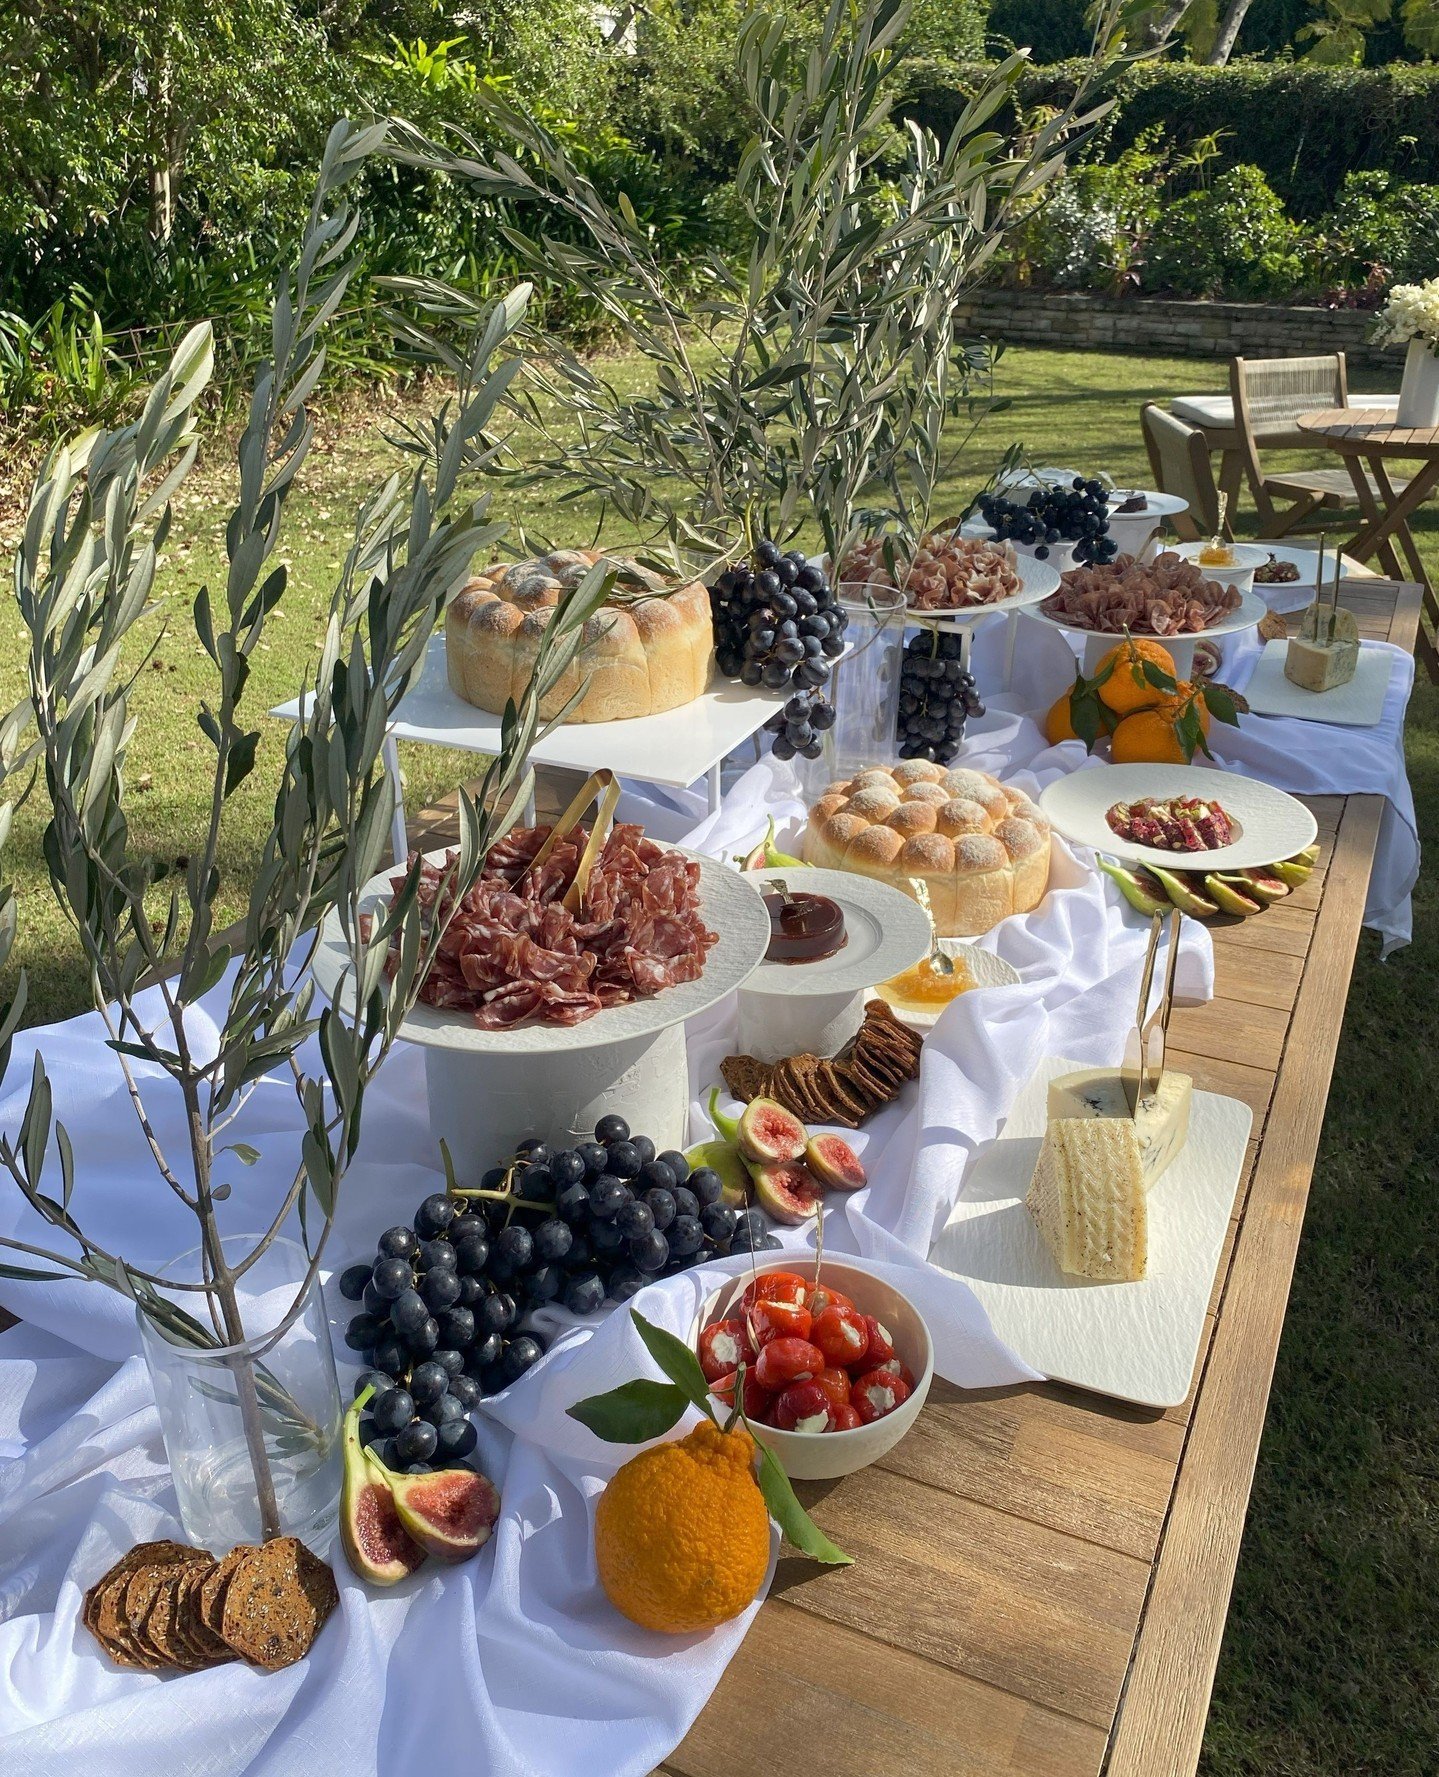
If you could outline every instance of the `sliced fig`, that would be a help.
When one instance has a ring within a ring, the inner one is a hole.
[[[1273,904],[1290,893],[1290,885],[1273,871],[1260,868],[1252,868],[1236,873],[1242,892],[1265,905]]]
[[[749,1173],[738,1151],[728,1142],[720,1140],[701,1143],[686,1150],[684,1156],[692,1171],[706,1166],[719,1175],[723,1183],[722,1202],[732,1208],[739,1209],[747,1206],[749,1199]]]
[[[867,1183],[867,1174],[858,1156],[850,1145],[838,1135],[824,1133],[810,1138],[805,1149],[805,1164],[821,1186],[846,1191],[857,1190]]]
[[[1219,910],[1217,902],[1207,898],[1193,886],[1193,880],[1180,873],[1167,871],[1157,866],[1149,866],[1150,872],[1160,883],[1173,905],[1192,917],[1202,919],[1213,917]]]
[[[817,1214],[822,1200],[822,1189],[805,1166],[795,1159],[763,1163],[752,1169],[756,1198],[760,1206],[775,1222],[796,1227]]]
[[[358,1577],[376,1586],[391,1586],[415,1571],[425,1559],[425,1551],[407,1533],[400,1520],[393,1495],[384,1473],[372,1464],[361,1444],[358,1427],[360,1414],[374,1389],[365,1389],[346,1413],[342,1428],[343,1467],[340,1512],[341,1540],[348,1562]]]
[[[1207,892],[1223,912],[1240,917],[1247,917],[1260,911],[1262,903],[1248,893],[1248,884],[1245,878],[1211,873],[1204,877],[1204,885]]]
[[[762,841],[748,852],[737,858],[738,868],[744,872],[754,872],[765,868],[767,863],[765,846]]]
[[[456,1467],[425,1474],[399,1475],[385,1470],[402,1526],[423,1551],[446,1563],[458,1563],[475,1555],[485,1544],[499,1515],[499,1494],[488,1478],[467,1467]]]
[[[750,1100],[740,1118],[736,1138],[740,1152],[748,1160],[760,1164],[797,1160],[804,1154],[807,1134],[804,1124],[783,1106],[773,1099],[760,1097]]]
[[[1098,861],[1102,870],[1114,881],[1127,901],[1142,913],[1149,916],[1166,911],[1170,904],[1161,893],[1157,895],[1142,880],[1138,872],[1112,862],[1101,856]]]

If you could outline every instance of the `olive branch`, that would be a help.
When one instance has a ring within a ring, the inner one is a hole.
[[[52,892],[75,933],[130,1102],[162,1182],[198,1220],[201,1279],[176,1281],[131,1263],[87,1234],[79,1215],[71,1140],[54,1116],[43,1055],[36,1053],[26,1108],[16,1131],[0,1136],[0,1166],[63,1243],[55,1248],[1,1236],[0,1247],[43,1264],[0,1266],[12,1278],[86,1277],[122,1292],[176,1343],[227,1348],[246,1341],[236,1285],[296,1213],[309,1266],[287,1314],[231,1363],[266,1536],[280,1528],[258,1403],[276,1403],[261,1360],[297,1319],[324,1258],[343,1177],[360,1141],[364,1095],[412,1007],[454,909],[529,798],[541,702],[571,664],[611,578],[599,567],[561,601],[543,636],[529,685],[503,715],[501,743],[476,795],[460,792],[460,844],[445,868],[436,918],[421,917],[417,859],[380,917],[362,918],[362,891],[381,867],[395,798],[381,752],[390,720],[421,666],[429,638],[476,552],[504,530],[460,484],[492,463],[491,422],[519,366],[509,345],[524,316],[528,285],[474,314],[455,360],[455,394],[397,445],[412,461],[371,492],[359,507],[299,716],[285,741],[272,817],[239,924],[216,929],[226,808],[255,767],[261,738],[245,702],[250,660],[286,590],[287,568],[276,560],[286,508],[313,438],[306,404],[325,369],[323,334],[351,279],[359,217],[343,190],[387,141],[388,125],[339,123],[329,135],[297,264],[277,282],[269,355],[259,368],[237,454],[238,495],[227,525],[225,586],[197,590],[189,616],[215,681],[195,719],[211,751],[212,788],[204,838],[182,869],[137,847],[126,816],[126,761],[134,727],[128,696],[148,653],[136,626],[158,614],[153,585],[175,495],[197,458],[196,409],[213,367],[209,327],[191,329],[130,426],[89,432],[52,450],[37,474],[15,563],[15,600],[27,638],[28,698],[0,722],[0,786],[13,791],[30,772],[42,779],[50,810],[42,844]],[[288,1076],[305,1125],[288,1184],[258,1215],[265,1228],[243,1257],[226,1256],[215,1212],[260,1155],[234,1131],[260,1080]],[[316,1012],[309,967],[326,914],[335,911],[356,991]],[[167,1151],[145,1104],[152,1089],[177,1094],[184,1110],[184,1153]],[[221,997],[218,1041],[200,1045],[186,1014],[209,995]],[[23,974],[0,1014],[0,1065],[4,1064],[26,1000]],[[0,888],[0,965],[15,945],[16,903]],[[146,983],[158,994],[159,1015],[148,1016],[137,997]],[[322,1068],[310,1072],[300,1050],[314,1036]]]

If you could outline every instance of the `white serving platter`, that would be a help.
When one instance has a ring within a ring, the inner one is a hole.
[[[802,963],[762,961],[745,982],[745,991],[792,998],[861,991],[908,968],[928,952],[931,939],[930,918],[916,901],[894,885],[853,872],[807,866],[774,868],[740,873],[759,890],[773,879],[783,880],[792,893],[820,894],[837,903],[845,916],[846,944],[832,956]]]
[[[1282,639],[1268,642],[1244,692],[1253,714],[1288,717],[1343,726],[1372,727],[1380,722],[1393,664],[1393,656],[1384,650],[1361,645],[1355,677],[1346,684],[1317,693],[1290,682],[1284,672],[1288,643]]]
[[[1297,547],[1278,541],[1260,540],[1255,546],[1280,562],[1294,565],[1299,571],[1299,580],[1264,584],[1256,581],[1256,591],[1266,591],[1270,594],[1308,590],[1312,594],[1316,589],[1317,547]],[[1338,558],[1341,580],[1368,575],[1363,566],[1342,555]],[[1335,557],[1332,550],[1325,550],[1325,585],[1332,585]]]
[[[1016,550],[1016,565],[1021,582],[1021,591],[1003,600],[944,610],[925,610],[906,607],[905,621],[907,625],[920,624],[940,628],[966,624],[994,613],[1007,614],[1030,606],[1049,596],[1060,587],[1060,573],[1051,564]],[[858,580],[837,583],[837,590],[844,598],[853,598],[866,583]],[[823,554],[810,557],[811,564],[824,569],[827,559]],[[967,538],[972,534],[967,525],[960,533]],[[991,533],[982,529],[980,534],[986,536]]]
[[[763,958],[770,939],[770,919],[759,896],[741,874],[700,854],[684,851],[700,865],[700,904],[705,923],[720,935],[697,980],[680,983],[646,999],[606,1009],[577,1025],[529,1024],[498,1030],[481,1029],[465,1011],[418,1004],[400,1026],[399,1036],[418,1044],[472,1054],[537,1056],[623,1045],[648,1038],[707,1009],[742,984]],[[316,984],[334,1002],[348,974],[348,957],[336,909],[323,922],[313,964]],[[394,870],[376,876],[364,886],[362,906],[367,912],[387,903]],[[444,850],[426,854],[435,861],[443,861]]]
[[[1154,764],[1122,764],[1084,768],[1053,781],[1041,793],[1038,804],[1064,838],[1121,859],[1168,869],[1218,871],[1250,868],[1293,856],[1314,841],[1318,825],[1312,812],[1294,797],[1257,779],[1210,767]],[[1132,842],[1111,831],[1105,815],[1116,802],[1132,803],[1144,797],[1166,800],[1176,797],[1197,797],[1218,802],[1236,827],[1236,837],[1228,846],[1193,852],[1169,851]]]
[[[1190,644],[1219,637],[1254,627],[1267,615],[1268,607],[1253,591],[1242,592],[1240,605],[1219,623],[1199,631],[1189,632],[1174,636],[1146,637],[1159,641],[1172,652],[1176,644]],[[1074,623],[1068,618],[1053,615],[1036,606],[1025,610],[1028,617],[1048,623],[1074,635],[1103,641],[1107,647],[1116,646],[1123,638],[1122,633],[1102,632]],[[1146,632],[1134,631],[1135,636],[1146,636]]]
[[[1177,1406],[1187,1395],[1253,1120],[1249,1106],[1230,1097],[1194,1092],[1188,1143],[1148,1193],[1148,1275],[1134,1283],[1098,1283],[1061,1272],[1024,1205],[1046,1124],[1048,1082],[1080,1065],[1057,1057],[1043,1060],[1017,1097],[998,1138],[979,1150],[970,1164],[959,1200],[929,1253],[930,1263],[963,1279],[976,1292],[996,1333],[1023,1359],[1053,1379],[1154,1408]]]
[[[964,939],[942,937],[939,941],[941,950],[955,961],[967,974],[971,984],[960,998],[988,989],[1019,984],[1022,980],[1020,973],[1004,959]],[[896,1013],[906,1023],[922,1029],[931,1029],[947,1007],[920,1008],[905,1004],[894,1006]],[[868,993],[867,998],[883,997],[877,988]]]
[[[566,723],[537,740],[531,751],[532,763],[588,774],[601,763],[620,776],[680,789],[699,781],[733,750],[758,731],[790,693],[748,688],[712,673],[710,687],[694,702],[655,715],[602,723]],[[500,750],[500,717],[467,704],[448,687],[442,634],[431,638],[420,676],[399,707],[389,732],[399,739],[492,755]],[[271,716],[295,721],[301,712],[301,699],[295,698],[270,711]]]

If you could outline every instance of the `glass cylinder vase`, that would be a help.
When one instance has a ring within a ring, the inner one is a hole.
[[[314,1549],[326,1540],[335,1521],[340,1483],[340,1400],[330,1336],[318,1276],[307,1278],[309,1259],[293,1241],[276,1239],[234,1283],[241,1340],[229,1342],[215,1329],[204,1294],[177,1290],[165,1299],[185,1320],[160,1326],[148,1312],[137,1311],[143,1349],[151,1378],[182,1522],[191,1541],[218,1554],[273,1534],[295,1535]],[[203,1271],[198,1247],[166,1266],[160,1275],[178,1281],[199,1281]],[[238,1236],[220,1242],[225,1263],[233,1269],[253,1251],[255,1237]]]
[[[801,780],[806,797],[812,799],[826,784],[850,777],[867,766],[886,763],[896,757],[896,725],[906,602],[903,594],[891,586],[846,582],[840,590],[838,604],[847,617],[845,654],[836,662],[826,693],[836,712],[834,725],[823,735],[823,754],[817,761],[796,761],[803,767]]]

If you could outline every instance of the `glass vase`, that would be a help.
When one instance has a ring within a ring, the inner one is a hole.
[[[835,664],[826,693],[836,712],[835,724],[823,734],[823,754],[817,761],[798,760],[805,797],[812,800],[826,784],[848,778],[868,766],[887,763],[897,757],[896,726],[906,605],[903,594],[894,588],[872,583],[846,582],[837,601],[848,620],[845,635],[847,651]]]
[[[188,1319],[194,1343],[175,1322],[162,1326],[141,1310],[138,1321],[183,1525],[190,1540],[216,1554],[281,1533],[296,1536],[314,1549],[326,1542],[336,1517],[340,1480],[340,1400],[331,1341],[318,1277],[306,1280],[309,1258],[297,1243],[279,1238],[234,1282],[243,1340],[221,1344],[203,1294],[178,1290],[164,1300]],[[199,1281],[202,1255],[197,1247],[162,1270],[161,1276],[179,1281]],[[254,1249],[254,1237],[239,1236],[220,1242],[226,1265],[237,1266]]]

